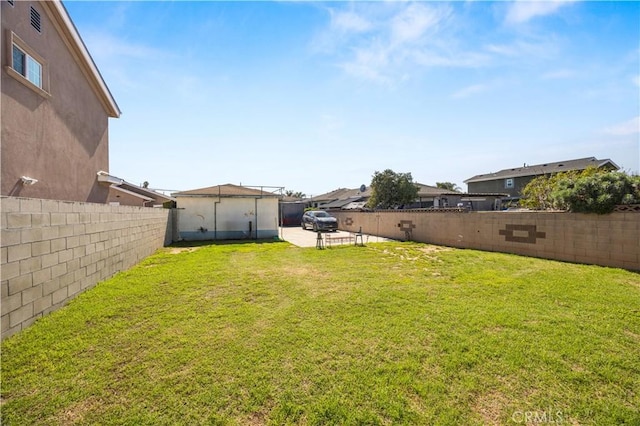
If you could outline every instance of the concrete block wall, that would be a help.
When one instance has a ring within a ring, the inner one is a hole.
[[[171,211],[167,209],[149,208],[9,197],[1,197],[0,202],[1,228],[1,267],[0,271],[1,289],[1,326],[3,339],[27,327],[39,318],[63,306],[78,294],[121,271],[128,269],[159,248],[171,242]]]
[[[480,212],[460,213],[429,211],[397,211],[363,212],[335,211],[331,213],[340,220],[340,229],[356,232],[361,228],[365,233],[403,240],[410,240],[454,247],[504,252],[557,260],[623,268],[631,270],[640,270],[640,212],[615,213],[604,215],[557,212]]]

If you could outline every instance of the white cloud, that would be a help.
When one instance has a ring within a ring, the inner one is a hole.
[[[640,115],[627,121],[620,123],[616,124],[605,129],[605,133],[614,136],[627,136],[631,135],[640,134]]]
[[[485,84],[478,84],[474,85],[468,86],[459,90],[452,94],[452,98],[456,99],[460,99],[465,98],[487,91],[489,88],[489,86]]]
[[[510,4],[505,18],[506,24],[519,24],[524,23],[534,18],[554,14],[562,7],[572,2],[572,0],[566,1],[530,1],[517,1]]]
[[[542,79],[547,80],[552,80],[567,79],[572,77],[575,76],[575,72],[571,70],[565,69],[561,69],[559,70],[551,71],[546,73],[542,75]]]
[[[346,12],[330,10],[331,18],[331,26],[337,30],[347,32],[357,32],[355,33],[365,32],[371,29],[373,25],[366,18],[351,11],[344,11]]]
[[[411,58],[418,64],[427,67],[439,67],[476,68],[485,66],[489,64],[490,58],[486,54],[471,52],[455,52],[419,50],[413,50],[411,53]]]
[[[632,80],[633,84],[639,87],[640,87],[640,75],[633,77]]]
[[[489,44],[484,47],[485,51],[498,56],[518,59],[520,58],[529,59],[548,58],[553,56],[559,51],[559,43],[551,36],[547,36],[546,38],[542,37],[530,41],[520,40],[516,40],[507,44]]]
[[[374,45],[363,48],[358,48],[354,49],[355,57],[351,60],[344,63],[341,66],[347,73],[364,79],[386,84],[391,83],[391,79],[384,73],[389,63],[389,59],[390,51],[386,46]]]
[[[446,16],[447,12],[442,9],[434,9],[421,4],[411,4],[392,18],[390,27],[391,33],[391,39],[396,43],[401,43],[410,42],[418,40],[424,35],[426,31],[438,25]]]
[[[331,20],[328,29],[316,38],[314,45],[325,53],[338,56],[338,66],[347,73],[359,78],[385,84],[391,84],[411,77],[416,65],[423,68],[441,66],[477,66],[485,61],[486,55],[470,54],[454,48],[455,41],[444,35],[452,20],[452,10],[451,5],[396,2],[389,3],[354,3],[348,11],[329,10]]]
[[[83,38],[86,45],[93,58],[108,84],[121,87],[131,88],[140,86],[140,74],[133,74],[129,72],[128,65],[131,61],[144,61],[148,62],[167,58],[169,54],[158,49],[137,43],[132,43],[114,36],[108,33],[85,31]]]
[[[137,43],[132,43],[105,33],[87,32],[83,38],[93,56],[98,60],[112,61],[114,58],[123,57],[138,59],[145,59],[156,58],[165,55],[165,53],[155,48],[150,47]]]
[[[515,61],[520,65],[555,59],[564,46],[563,41],[553,33],[518,35],[511,39],[478,37],[470,26],[475,25],[464,12],[456,13],[457,7],[451,4],[422,2],[355,2],[346,8],[335,6],[328,9],[330,19],[328,27],[316,37],[314,46],[320,52],[334,57],[335,63],[346,73],[358,78],[391,85],[405,79],[410,79],[430,68],[477,68],[509,64]],[[548,15],[555,12],[568,2],[520,2],[508,4],[510,20],[514,22],[524,22],[536,16]],[[568,70],[563,73],[547,74],[544,79],[569,78]],[[465,37],[470,30],[473,36]]]

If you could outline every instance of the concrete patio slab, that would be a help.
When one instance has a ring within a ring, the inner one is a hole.
[[[300,227],[280,227],[279,232],[280,238],[297,246],[302,247],[315,247],[317,240],[317,234],[311,230],[304,230]],[[325,238],[327,233],[332,238],[345,238],[341,241],[332,241],[330,245],[355,244],[347,238],[350,236],[355,236],[354,233],[339,230],[338,232],[322,233],[324,245],[327,246]],[[366,244],[370,242],[380,242],[393,241],[383,237],[381,237],[365,234],[363,234],[363,243]]]

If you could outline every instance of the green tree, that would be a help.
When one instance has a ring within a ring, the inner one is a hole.
[[[307,195],[299,191],[287,190],[285,192],[285,196],[289,197],[298,198],[303,198]]]
[[[367,204],[368,207],[373,208],[387,209],[392,208],[398,208],[406,204],[411,204],[416,200],[419,188],[413,182],[411,173],[395,173],[392,169],[387,169],[382,172],[375,171],[371,182],[371,196]]]
[[[455,192],[458,192],[462,189],[454,183],[450,182],[436,182],[436,187],[439,188],[444,189]]]

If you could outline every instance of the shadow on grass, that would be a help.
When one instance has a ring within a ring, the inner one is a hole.
[[[170,248],[173,247],[177,248],[200,247],[208,246],[227,245],[235,245],[258,244],[264,244],[281,243],[286,242],[276,237],[272,238],[258,239],[227,240],[210,240],[188,241],[173,242],[171,245],[165,246]]]

